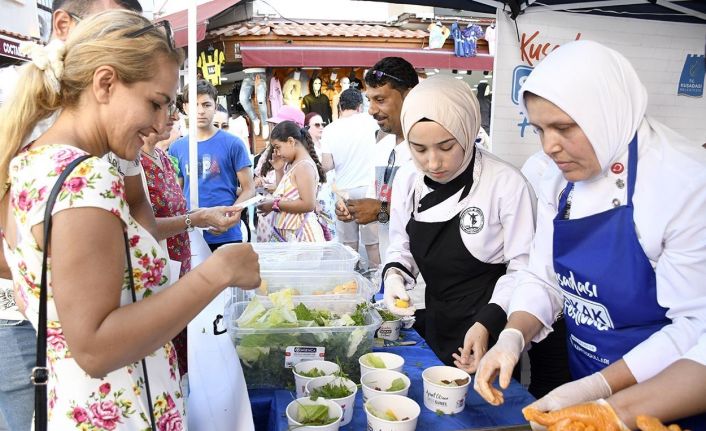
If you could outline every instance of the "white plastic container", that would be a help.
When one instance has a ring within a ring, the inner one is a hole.
[[[381,370],[370,371],[361,377],[361,383],[363,398],[364,402],[376,396],[385,394],[407,396],[411,383],[410,379],[405,375],[397,371],[379,369]],[[401,389],[396,391],[388,391],[393,381],[399,378],[403,380],[405,386]]]
[[[232,294],[237,295],[243,292],[251,292],[260,297],[289,288],[295,290],[295,296],[316,296],[325,299],[334,299],[339,298],[343,295],[351,297],[359,297],[369,300],[376,292],[371,282],[361,275],[354,271],[340,272],[319,272],[313,273],[302,271],[261,271],[262,282],[260,288],[249,291],[244,291],[240,289],[232,289]],[[235,300],[242,300],[247,298],[239,297]]]
[[[364,364],[363,355],[358,360],[360,367],[360,373],[361,377],[369,372],[382,369],[386,369],[401,372],[404,364],[404,358],[398,355],[386,352],[376,352],[371,354],[373,354],[384,362],[385,366],[384,368],[377,368],[369,366]]]
[[[335,363],[328,361],[314,360],[312,361],[306,361],[296,364],[293,368],[293,373],[295,381],[296,393],[297,398],[299,398],[307,396],[306,387],[308,383],[318,377],[309,377],[302,374],[303,373],[309,372],[315,368],[324,373],[325,376],[330,376],[340,371],[340,367]]]
[[[421,410],[419,406],[416,402],[409,398],[398,395],[379,395],[368,400],[365,404],[365,410],[367,417],[367,429],[377,431],[414,431],[416,427]],[[399,419],[405,419],[406,420],[392,421],[379,418],[370,413],[369,408],[372,408],[380,412],[384,412],[390,408]]]
[[[289,429],[300,431],[337,431],[341,425],[342,411],[341,407],[335,402],[321,398],[314,401],[307,397],[299,398],[289,403],[286,409],[286,413]],[[327,425],[315,426],[310,425],[304,426],[298,421],[298,410],[300,405],[312,405],[314,404],[324,405],[328,407],[329,411],[328,413],[330,418],[337,418],[335,422]]]
[[[323,243],[252,243],[253,249],[259,256],[260,270],[265,271],[273,270],[278,271],[305,270],[309,272],[332,271],[354,271],[360,255],[350,248],[338,242],[330,241]]]
[[[295,388],[292,370],[285,367],[285,356],[288,347],[303,346],[321,347],[325,350],[323,359],[340,364],[343,371],[357,382],[359,374],[358,357],[372,351],[374,334],[382,320],[377,311],[371,308],[365,312],[364,326],[344,326],[280,328],[257,329],[253,328],[240,328],[236,321],[246,308],[248,301],[229,301],[224,312],[224,321],[228,332],[239,356],[248,388]],[[307,307],[315,309],[324,309],[338,314],[354,312],[357,305],[366,301],[361,298],[349,298],[327,299],[312,297],[300,297],[293,300],[295,304],[304,303]],[[267,310],[273,306],[267,298],[260,301]]]
[[[315,378],[307,382],[306,389],[307,396],[310,396],[313,391],[330,383],[335,385],[344,384],[352,393],[346,397],[338,398],[330,398],[330,400],[335,402],[342,408],[343,414],[341,426],[344,426],[351,422],[355,404],[355,399],[358,389],[356,384],[352,381],[345,378],[334,376],[325,376],[321,377]]]
[[[425,407],[434,412],[439,411],[445,414],[454,414],[463,411],[465,407],[465,402],[471,379],[470,375],[464,371],[454,367],[446,366],[436,366],[427,368],[423,371],[422,376],[424,388],[424,403]],[[442,380],[452,381],[457,379],[468,379],[464,385],[458,386],[446,386],[441,383]]]

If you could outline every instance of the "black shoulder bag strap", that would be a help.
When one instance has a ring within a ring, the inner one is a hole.
[[[38,327],[36,365],[32,370],[30,379],[35,388],[35,431],[47,431],[47,385],[49,374],[46,364],[47,354],[47,283],[47,264],[52,222],[52,212],[54,205],[66,179],[75,168],[82,162],[92,156],[84,155],[72,161],[59,176],[47,200],[44,218],[44,230],[43,253],[39,303]],[[142,358],[142,362],[152,430],[156,431],[152,402],[145,360]],[[133,301],[136,301],[133,275],[129,249],[129,244],[126,231],[124,236],[128,269]]]

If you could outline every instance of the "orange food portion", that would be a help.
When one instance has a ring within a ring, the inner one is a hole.
[[[586,403],[569,407],[556,411],[543,413],[533,408],[526,408],[522,411],[524,416],[527,420],[547,427],[549,431],[624,431],[626,429],[613,410],[607,403]]]
[[[353,294],[357,293],[358,287],[357,283],[354,279],[349,282],[345,283],[335,286],[331,293],[338,294]]]
[[[638,427],[641,431],[683,431],[679,426],[675,424],[666,426],[658,419],[653,417],[640,415],[636,419],[636,423]]]

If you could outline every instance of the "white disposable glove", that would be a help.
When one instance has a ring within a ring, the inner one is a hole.
[[[512,328],[508,328],[503,330],[500,334],[497,342],[483,357],[479,363],[475,378],[474,389],[489,403],[496,406],[502,404],[504,400],[502,392],[492,386],[493,381],[499,374],[499,381],[501,389],[505,389],[509,386],[514,368],[517,363],[524,348],[525,343],[523,335],[519,330]]]
[[[553,390],[543,397],[528,406],[542,412],[554,411],[578,404],[607,398],[612,395],[612,390],[601,372],[597,372],[588,376],[572,382],[567,383]]]
[[[396,315],[405,316],[412,316],[416,310],[411,301],[411,300],[406,291],[404,279],[402,275],[391,272],[385,277],[384,284],[384,302],[389,311]],[[407,301],[409,305],[407,308],[399,307],[394,303],[398,299]]]

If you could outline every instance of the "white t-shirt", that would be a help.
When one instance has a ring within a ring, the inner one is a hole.
[[[411,155],[409,147],[406,141],[396,144],[396,135],[387,135],[376,144],[373,159],[373,165],[371,170],[372,176],[369,187],[368,197],[383,201],[388,202],[388,212],[392,201],[392,197],[393,181],[401,166],[411,162]],[[385,261],[386,254],[389,243],[389,223],[378,225],[379,243],[379,247],[381,262]],[[389,164],[392,160],[390,154],[395,151],[394,164]],[[387,182],[384,181],[387,172]]]
[[[376,148],[375,132],[379,129],[376,121],[366,113],[360,113],[344,118],[340,118],[324,128],[321,140],[323,154],[332,154],[335,167],[337,188],[343,190],[369,186],[372,162],[370,155],[375,154]]]

